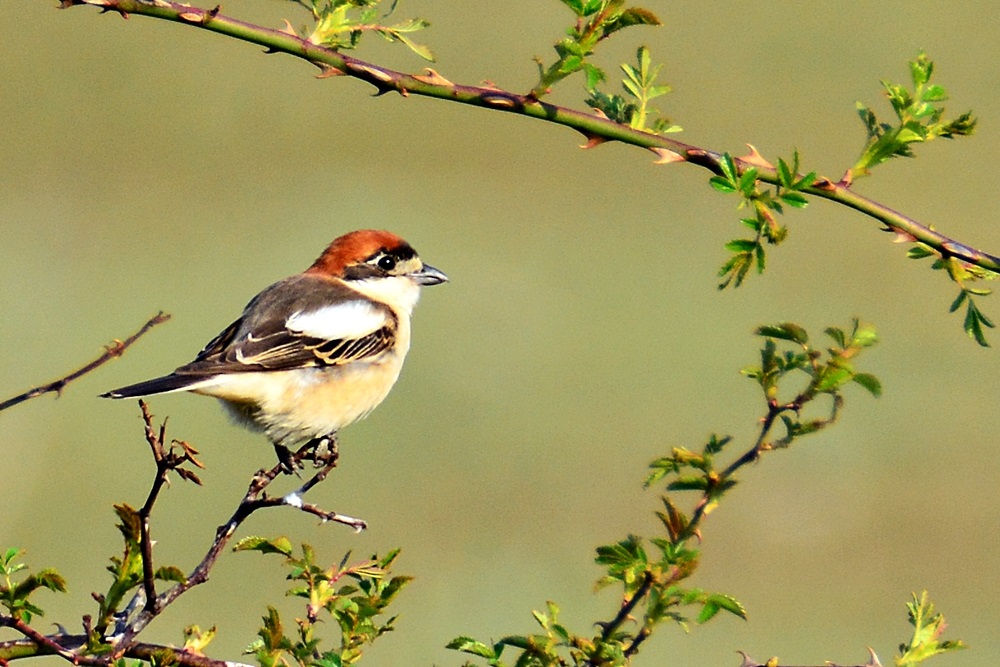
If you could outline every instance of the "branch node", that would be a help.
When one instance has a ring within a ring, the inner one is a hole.
[[[484,103],[492,107],[502,109],[513,109],[520,106],[519,101],[513,96],[509,94],[497,94],[492,93],[481,95],[480,98]]]

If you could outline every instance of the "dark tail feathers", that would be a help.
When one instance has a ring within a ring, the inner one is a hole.
[[[205,378],[195,376],[171,374],[169,375],[126,386],[101,394],[100,397],[118,399],[144,396],[182,390],[200,380]]]

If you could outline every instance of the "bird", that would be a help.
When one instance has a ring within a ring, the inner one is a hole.
[[[284,472],[294,466],[289,448],[296,446],[336,445],[339,430],[366,416],[386,398],[399,375],[411,343],[411,314],[420,296],[420,288],[449,281],[444,272],[424,263],[410,244],[392,232],[368,229],[349,232],[333,240],[313,264],[303,272],[270,285],[250,300],[241,316],[205,345],[193,360],[166,375],[109,391],[100,397],[118,399],[184,391],[217,398],[237,423],[265,434],[274,447]]]

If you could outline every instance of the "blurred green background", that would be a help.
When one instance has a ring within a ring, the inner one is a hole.
[[[414,348],[395,392],[371,418],[343,433],[341,467],[312,497],[317,503],[370,521],[363,536],[289,510],[253,516],[240,533],[287,536],[314,544],[327,561],[404,547],[398,568],[417,577],[399,603],[398,632],[371,650],[367,665],[462,663],[442,646],[459,633],[487,639],[534,629],[529,611],[555,599],[576,629],[614,612],[612,593],[592,594],[594,545],[655,530],[656,493],[640,489],[647,462],[676,445],[698,447],[712,431],[750,438],[761,406],[752,384],[736,372],[756,359],[758,324],[793,319],[816,331],[858,315],[877,324],[884,342],[863,361],[886,385],[880,401],[853,390],[840,425],[746,471],[743,483],[706,525],[703,567],[693,584],[734,594],[749,607],[749,623],[723,617],[689,635],[668,628],[648,643],[637,665],[736,665],[736,649],[787,664],[860,663],[869,644],[887,662],[908,632],[903,603],[925,587],[972,650],[940,660],[956,666],[992,664],[1000,646],[1000,491],[998,354],[970,343],[947,308],[955,290],[862,216],[822,201],[791,217],[791,240],[771,255],[771,270],[736,292],[715,290],[723,243],[740,233],[734,199],[712,192],[703,169],[653,166],[651,155],[615,144],[582,153],[580,135],[535,121],[426,99],[371,96],[370,86],[348,79],[315,80],[315,69],[297,60],[191,28],[34,0],[9,4],[3,14],[0,173],[2,395],[12,395],[75,368],[162,308],[174,316],[121,359],[69,387],[61,399],[40,398],[1,415],[0,442],[4,465],[0,545],[27,548],[32,565],[57,567],[70,579],[70,596],[41,595],[48,621],[74,625],[109,579],[103,568],[118,548],[111,503],[142,504],[153,470],[134,403],[98,401],[98,392],[167,371],[186,361],[265,285],[307,266],[329,240],[350,229],[376,226],[398,231],[453,282],[426,292],[416,314]],[[919,160],[891,162],[857,189],[977,247],[999,252],[994,161],[1000,149],[1000,27],[990,2],[717,3],[647,1],[666,26],[625,31],[597,57],[611,74],[645,42],[676,92],[660,104],[691,143],[740,153],[748,141],[772,159],[801,150],[805,166],[836,178],[856,158],[864,138],[853,104],[861,99],[886,114],[878,79],[907,80],[906,60],[927,49],[958,113],[972,107],[982,120],[976,138],[918,147]],[[271,450],[261,437],[233,427],[210,399],[175,394],[151,401],[157,416],[170,416],[169,432],[203,451],[205,488],[176,483],[160,500],[154,526],[159,561],[191,568]],[[546,57],[572,15],[556,0],[492,2],[407,1],[398,12],[433,22],[421,39],[437,52],[439,72],[451,80],[526,90],[534,83],[533,55]],[[208,585],[189,594],[149,629],[148,640],[180,642],[183,624],[219,625],[213,656],[236,659],[285,583],[274,562],[255,554],[226,554]],[[305,23],[301,8],[277,0],[227,2],[225,13],[274,26]],[[389,67],[417,71],[423,62],[373,38],[359,54]],[[553,98],[579,104],[583,84],[572,79]],[[1000,318],[998,301],[986,299],[986,312]]]

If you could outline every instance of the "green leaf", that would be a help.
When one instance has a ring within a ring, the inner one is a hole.
[[[170,581],[182,584],[186,583],[187,579],[185,574],[177,566],[164,566],[157,569],[154,574],[154,579],[165,581]]]
[[[912,602],[907,604],[908,619],[914,629],[911,639],[899,647],[900,653],[895,659],[896,667],[912,667],[935,655],[962,649],[966,646],[959,640],[940,640],[947,626],[943,615],[936,612],[925,590],[918,599],[917,595],[912,595]]]
[[[759,336],[795,342],[801,345],[805,345],[808,341],[808,335],[805,329],[796,324],[787,322],[776,325],[766,325],[758,327],[754,333]]]
[[[499,657],[496,651],[491,646],[467,636],[460,636],[455,638],[446,644],[447,649],[455,650],[485,658],[488,660],[494,660]]]
[[[779,197],[783,202],[795,208],[804,208],[808,206],[808,199],[803,195],[797,192],[791,191],[793,192],[783,192]]]
[[[831,362],[824,367],[815,386],[816,392],[834,392],[839,389],[842,385],[851,380],[854,376],[853,368],[846,362],[842,362],[838,364]]]
[[[921,244],[922,245],[916,245],[910,248],[907,252],[907,257],[911,259],[922,259],[924,258],[938,255],[938,253],[928,247]]]
[[[293,554],[293,549],[289,539],[284,536],[272,539],[256,536],[249,536],[239,541],[233,548],[233,551],[258,551],[262,553],[267,553],[280,554],[289,557]]]
[[[870,392],[876,399],[882,395],[882,387],[881,383],[876,376],[866,373],[856,373],[851,380],[860,385]]]
[[[966,333],[972,338],[982,347],[990,347],[982,327],[994,328],[994,323],[981,312],[969,296],[967,299],[967,308],[963,326]]]
[[[754,250],[759,245],[755,240],[743,239],[735,239],[728,242],[724,245],[725,249],[731,252],[749,252]]]
[[[725,193],[731,193],[737,191],[737,186],[729,181],[728,179],[723,176],[712,176],[709,181],[711,186],[718,191]]]
[[[695,490],[702,491],[708,488],[708,480],[704,477],[680,477],[674,481],[670,482],[667,486],[667,490]]]
[[[499,642],[504,645],[522,649],[529,649],[532,645],[531,639],[527,636],[521,635],[509,635],[511,636],[506,636],[500,639]]]

